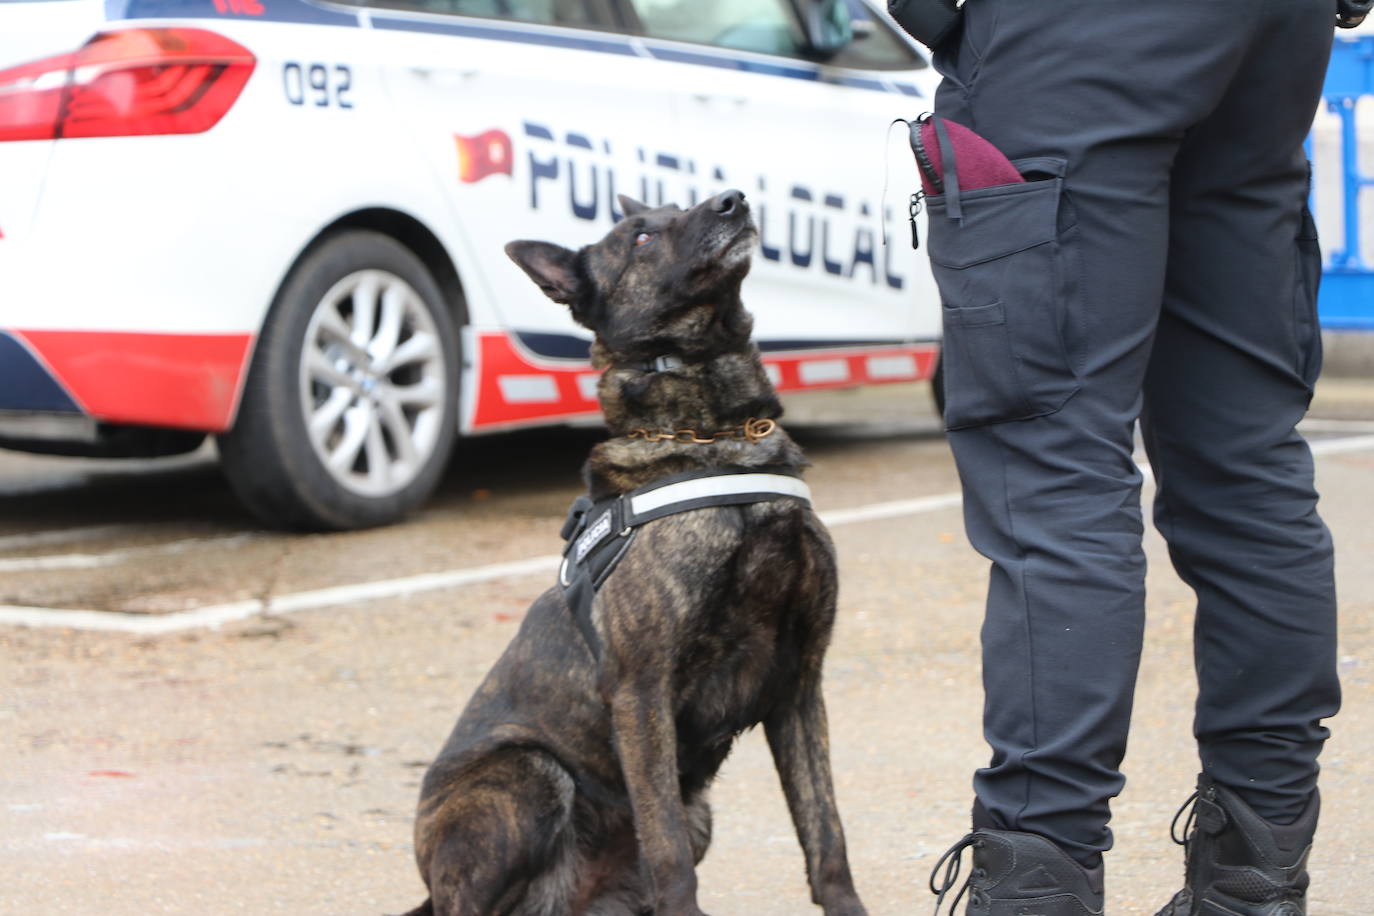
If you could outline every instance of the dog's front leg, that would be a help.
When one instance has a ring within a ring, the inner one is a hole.
[[[814,902],[822,906],[826,916],[865,916],[866,911],[858,897],[848,861],[845,840],[836,804],[829,755],[828,726],[821,692],[819,670],[805,674],[796,694],[785,701],[765,721],[765,729],[789,808],[806,858],[807,872]]]
[[[641,859],[650,882],[649,898],[654,916],[705,916],[698,906],[694,856],[689,839],[688,819],[682,799],[678,767],[676,731],[669,682],[672,661],[665,659],[663,664],[625,673],[614,679],[610,700],[614,738],[630,800]]]

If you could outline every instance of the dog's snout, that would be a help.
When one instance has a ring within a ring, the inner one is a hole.
[[[723,217],[735,216],[748,210],[748,205],[745,199],[745,195],[739,190],[732,189],[723,192],[714,199],[713,210],[719,215]]]

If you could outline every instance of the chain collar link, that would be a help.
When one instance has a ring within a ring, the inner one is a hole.
[[[643,439],[650,442],[669,441],[686,444],[707,444],[722,441],[741,441],[756,442],[773,434],[777,428],[776,421],[766,418],[750,418],[742,426],[734,427],[703,435],[692,429],[662,430],[651,430],[643,428],[636,428],[627,433],[625,438],[634,439]]]

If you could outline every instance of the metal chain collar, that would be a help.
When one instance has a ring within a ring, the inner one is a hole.
[[[729,428],[704,436],[692,429],[664,430],[648,430],[640,427],[632,430],[624,437],[632,439],[643,439],[648,442],[669,441],[687,444],[706,444],[722,441],[743,440],[753,443],[770,435],[778,428],[775,420],[764,418],[750,418],[742,426]]]

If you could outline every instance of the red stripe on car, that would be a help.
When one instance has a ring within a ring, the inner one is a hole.
[[[26,330],[13,332],[26,340],[89,414],[103,421],[120,424],[170,427],[217,432],[229,429],[252,341],[250,334],[166,334],[90,331]]]
[[[579,380],[598,374],[585,362],[545,360],[531,354],[504,332],[481,332],[476,335],[475,381],[470,426],[475,430],[532,425],[545,421],[595,415],[600,408],[590,388],[584,391]],[[764,354],[764,363],[773,370],[779,392],[806,391],[927,380],[933,374],[939,347],[934,342],[865,348],[825,349]]]
[[[486,332],[476,335],[477,351],[475,393],[471,424],[474,429],[531,424],[545,419],[590,415],[599,412],[598,401],[584,396],[579,386],[579,377],[597,374],[588,363],[574,362],[565,364],[541,360],[520,348],[506,332]],[[508,384],[503,391],[502,378],[526,379],[530,376],[547,376],[555,393],[550,399],[532,400],[507,398],[513,387]]]

